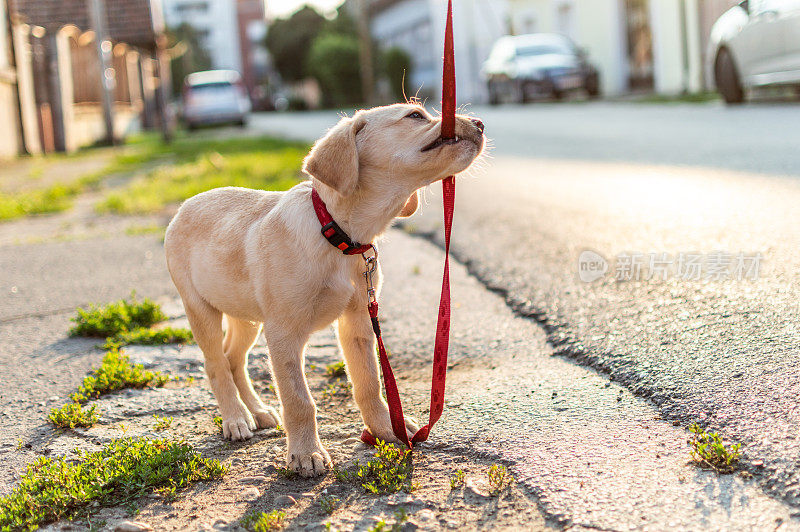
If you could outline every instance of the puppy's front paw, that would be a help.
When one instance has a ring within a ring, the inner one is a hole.
[[[270,429],[275,427],[280,424],[281,420],[279,415],[276,410],[270,407],[266,407],[265,409],[252,412],[257,428],[262,429]]]
[[[298,445],[294,446],[290,445],[287,457],[287,467],[292,470],[307,478],[323,475],[332,464],[331,457],[318,440],[312,445]]]
[[[238,416],[222,420],[224,438],[234,441],[251,439],[253,435],[252,431],[256,429],[256,425],[252,417],[241,416]]]
[[[367,427],[370,433],[376,438],[392,444],[401,445],[405,445],[395,436],[387,411],[386,418],[381,420],[379,423],[375,423]],[[409,416],[405,416],[405,424],[407,435],[409,440],[416,434],[419,429],[419,425],[415,419]]]

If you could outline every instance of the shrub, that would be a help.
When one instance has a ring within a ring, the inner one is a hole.
[[[358,41],[354,36],[333,34],[324,34],[315,39],[310,50],[308,60],[308,71],[319,83],[324,94],[331,98],[330,104],[339,106],[358,103],[363,101],[359,63],[359,46]]]
[[[392,47],[384,52],[383,61],[384,62],[386,75],[389,81],[392,92],[397,101],[404,102],[409,95],[409,82],[412,71],[412,58],[406,51],[398,47]]]

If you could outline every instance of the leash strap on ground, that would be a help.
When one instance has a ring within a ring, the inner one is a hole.
[[[382,340],[378,316],[378,301],[370,301],[369,309],[373,330],[377,339],[379,356],[393,431],[396,437],[410,448],[412,444],[426,440],[433,426],[439,419],[443,411],[449,341],[451,307],[450,302],[449,259],[450,239],[455,197],[455,177],[451,176],[442,181],[445,237],[445,259],[434,350],[429,418],[429,422],[416,433],[410,442],[407,435],[402,407],[394,375]],[[452,0],[449,0],[445,35],[443,65],[443,84],[441,138],[446,139],[455,138],[456,91],[452,12]],[[361,438],[366,444],[375,445],[377,439],[366,429]]]

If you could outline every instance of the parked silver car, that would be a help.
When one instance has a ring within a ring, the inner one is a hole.
[[[251,104],[240,75],[236,72],[231,70],[213,70],[194,73],[185,78],[183,93],[183,118],[188,128],[193,129],[199,126],[230,123],[238,124],[244,127],[251,109]]]
[[[709,62],[717,88],[727,103],[732,104],[743,102],[747,89],[769,86],[796,86],[800,91],[800,0],[746,0],[727,11],[713,25],[710,37]]]

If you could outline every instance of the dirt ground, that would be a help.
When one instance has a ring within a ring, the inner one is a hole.
[[[495,462],[470,451],[436,443],[436,438],[415,448],[412,491],[379,496],[367,492],[356,482],[337,480],[333,472],[317,479],[287,478],[284,468],[286,438],[280,430],[260,430],[247,442],[226,442],[213,418],[219,414],[202,369],[202,355],[196,345],[160,347],[131,346],[126,349],[133,361],[181,378],[162,388],[121,391],[93,402],[101,411],[101,422],[92,428],[68,430],[48,429],[33,441],[24,442],[20,453],[67,457],[74,449],[93,450],[112,440],[120,437],[185,439],[205,456],[217,458],[230,469],[222,480],[197,483],[171,501],[154,494],[124,507],[98,509],[88,521],[51,523],[46,530],[113,530],[129,520],[157,530],[240,530],[239,520],[251,511],[285,511],[285,530],[370,530],[381,522],[400,525],[402,530],[522,530],[539,530],[551,527],[538,511],[533,498],[511,480],[499,493],[491,493],[487,471]],[[320,435],[338,470],[352,470],[374,456],[374,450],[358,440],[363,425],[344,378],[329,378],[325,373],[327,365],[340,360],[332,330],[325,330],[312,338],[307,357],[307,377],[317,404]],[[278,405],[268,368],[266,348],[259,344],[251,355],[250,372],[258,391],[269,404]],[[428,382],[404,380],[403,387],[414,401],[424,398]],[[164,309],[174,316],[173,325],[185,325],[179,301],[168,301]],[[168,428],[157,432],[155,416],[174,419]],[[464,483],[453,489],[449,480],[459,470],[464,472]],[[410,373],[425,376],[424,371]]]

